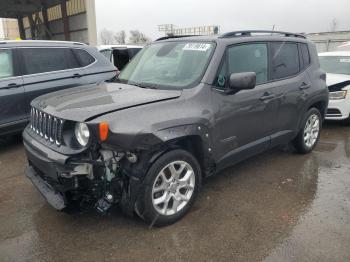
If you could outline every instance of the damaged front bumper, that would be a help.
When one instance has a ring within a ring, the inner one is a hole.
[[[66,206],[66,204],[63,196],[61,193],[57,192],[47,183],[37,174],[33,168],[34,167],[28,166],[25,171],[25,175],[30,179],[33,184],[43,196],[51,206],[58,210],[63,210]]]
[[[40,143],[24,132],[23,137],[23,141],[29,165],[25,172],[26,175],[51,206],[60,211],[74,202],[94,207],[99,212],[104,213],[113,205],[118,203],[122,205],[122,209],[129,215],[133,215],[135,202],[141,184],[139,179],[128,175],[122,169],[119,162],[122,157],[116,156],[115,152],[99,150],[99,159],[92,159],[87,156],[90,154],[69,156],[57,152]]]

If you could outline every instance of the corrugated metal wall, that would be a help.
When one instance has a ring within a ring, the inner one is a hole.
[[[85,5],[85,1],[83,0],[71,0],[67,2],[66,1],[67,11],[67,16],[71,16],[79,14],[87,12],[86,11]],[[60,5],[57,5],[50,8],[48,8],[48,20],[49,22],[60,19],[62,18],[61,7]],[[26,28],[30,28],[28,16],[23,19],[25,29]],[[42,21],[43,21],[42,12],[39,12],[39,16],[41,20]],[[33,14],[33,19],[35,18],[35,14]]]
[[[70,40],[73,41],[88,43],[88,39],[87,16],[86,11],[85,0],[70,0],[66,2],[68,20],[69,22],[69,30]],[[48,17],[48,26],[50,30],[52,40],[65,40],[63,22],[61,9],[61,5],[57,5],[47,9]],[[42,12],[38,12],[33,14],[32,15],[34,22],[37,15],[39,15],[40,21],[35,23],[37,23],[36,27],[40,29],[40,35],[35,38],[46,39],[44,34],[45,30],[43,24],[43,19]],[[30,25],[28,17],[25,17],[23,20],[25,30],[26,38],[31,40],[31,32]]]

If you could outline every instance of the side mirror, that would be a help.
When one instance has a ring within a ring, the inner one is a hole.
[[[229,84],[229,89],[232,91],[236,91],[243,90],[252,89],[255,87],[256,83],[256,73],[254,72],[243,72],[241,73],[233,73],[230,75]]]

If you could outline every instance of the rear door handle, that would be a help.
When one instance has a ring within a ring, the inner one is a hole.
[[[262,101],[270,100],[276,97],[275,96],[275,95],[268,92],[265,92],[263,96],[260,97],[261,102]]]
[[[73,78],[80,78],[82,76],[78,73],[74,74],[73,73]]]
[[[13,88],[17,88],[21,86],[22,85],[19,85],[15,83],[12,83],[8,84],[6,88],[9,89]]]
[[[311,84],[306,84],[308,83],[303,82],[299,88],[300,90],[304,90],[310,88],[311,86]]]

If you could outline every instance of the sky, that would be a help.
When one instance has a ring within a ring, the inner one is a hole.
[[[253,29],[270,30],[275,24],[275,30],[308,33],[329,31],[331,21],[336,18],[337,24],[337,30],[350,30],[350,0],[186,0],[96,0],[97,29],[99,33],[104,28],[109,30],[118,31],[123,30],[128,31],[137,29],[144,33],[153,40],[164,35],[156,28],[160,24],[173,24],[179,27],[187,27],[207,25],[219,25],[222,33],[229,31]]]

